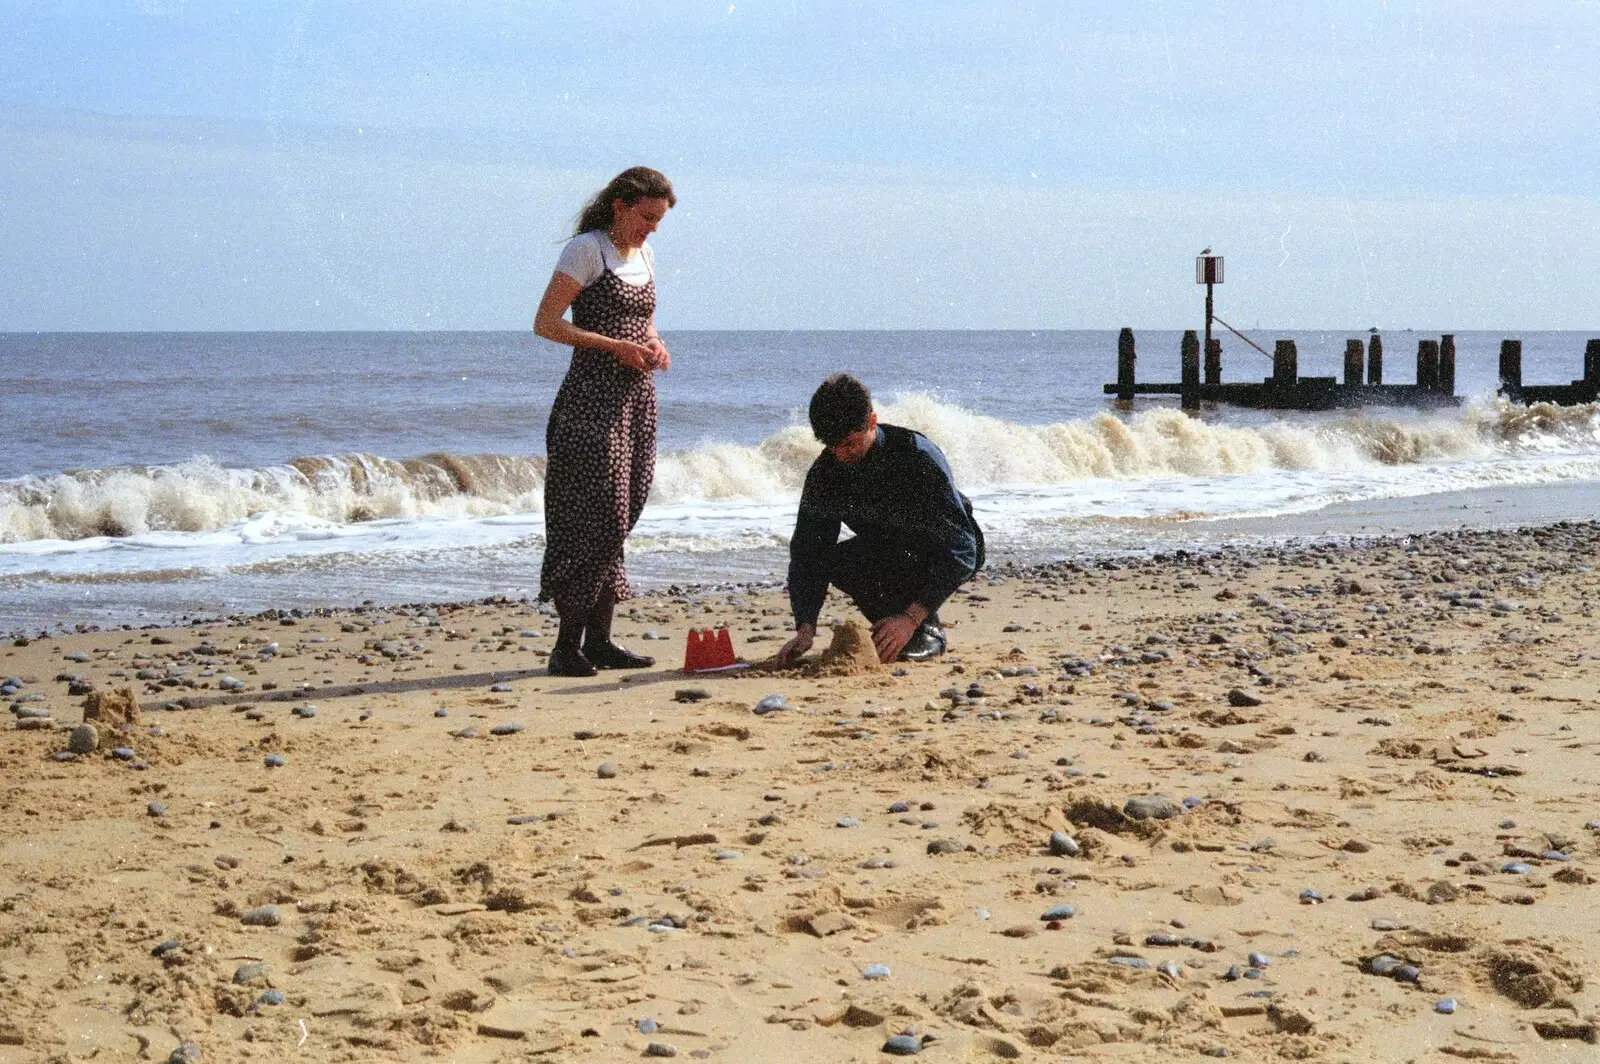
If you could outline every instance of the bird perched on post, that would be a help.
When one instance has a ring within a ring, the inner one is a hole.
[[[1212,249],[1208,246],[1201,251],[1198,255],[1205,256],[1212,254]]]

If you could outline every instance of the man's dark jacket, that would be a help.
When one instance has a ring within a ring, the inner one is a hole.
[[[789,591],[796,624],[816,624],[829,583],[828,560],[843,525],[875,547],[895,547],[924,560],[927,566],[927,576],[912,598],[934,614],[945,600],[983,564],[982,533],[972,515],[970,502],[957,490],[948,463],[939,448],[920,433],[901,427],[880,423],[875,443],[856,464],[839,463],[826,448],[809,469],[800,501],[795,531],[790,544]]]

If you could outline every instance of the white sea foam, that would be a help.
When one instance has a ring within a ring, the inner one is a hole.
[[[541,502],[543,459],[492,455],[461,456],[442,454],[401,461],[361,454],[296,459],[288,464],[257,469],[226,468],[205,456],[174,465],[79,471],[0,482],[0,545],[43,539],[76,540],[104,537],[124,538],[157,531],[200,532],[224,529],[261,512],[293,513],[339,525],[388,518],[483,516],[537,510]]]
[[[1600,411],[1595,407],[1513,407],[1497,401],[1417,416],[1387,411],[1315,419],[1289,418],[1258,425],[1224,424],[1160,407],[1124,420],[1107,412],[1074,422],[1030,426],[976,413],[921,395],[908,395],[881,406],[883,420],[923,431],[945,450],[959,482],[1002,537],[1048,538],[1059,523],[1299,512],[1350,499],[1405,496],[1489,485],[1531,484],[1600,478]],[[208,550],[307,553],[340,550],[438,549],[456,542],[512,542],[540,532],[544,460],[538,457],[436,454],[405,460],[359,455],[302,458],[263,469],[230,469],[204,458],[169,466],[81,471],[0,482],[0,570],[60,554],[116,551],[131,566],[137,553]],[[640,550],[692,551],[781,541],[792,522],[794,501],[818,446],[805,428],[788,426],[753,447],[719,442],[659,456],[652,502],[634,538]]]
[[[1126,420],[1107,412],[1077,422],[1025,425],[975,413],[924,395],[909,395],[882,406],[881,419],[922,431],[942,447],[962,487],[971,493],[1000,488],[1059,487],[1093,481],[1178,483],[1187,478],[1227,478],[1276,470],[1342,472],[1478,460],[1513,460],[1525,456],[1600,453],[1600,411],[1595,406],[1514,408],[1496,400],[1443,412],[1412,416],[1390,410],[1321,420],[1284,420],[1260,426],[1230,425],[1194,418],[1171,408],[1152,409]],[[789,428],[752,447],[716,443],[692,452],[662,455],[658,462],[655,495],[659,502],[793,499],[818,448],[803,428]]]

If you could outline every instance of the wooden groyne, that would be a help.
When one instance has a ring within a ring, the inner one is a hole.
[[[1529,404],[1541,402],[1567,405],[1600,402],[1600,339],[1591,338],[1587,341],[1583,363],[1584,377],[1565,385],[1524,385],[1522,378],[1522,345],[1520,340],[1508,339],[1502,341],[1499,359],[1499,392],[1511,401]]]
[[[1456,393],[1456,347],[1453,333],[1418,341],[1415,383],[1385,383],[1382,335],[1372,333],[1365,344],[1359,339],[1347,339],[1342,378],[1299,376],[1296,342],[1281,338],[1274,344],[1272,374],[1259,382],[1223,382],[1220,340],[1207,342],[1202,375],[1200,340],[1195,330],[1185,330],[1180,347],[1180,379],[1176,382],[1139,382],[1136,378],[1137,349],[1131,328],[1122,328],[1118,340],[1117,381],[1103,385],[1103,392],[1126,402],[1138,395],[1178,395],[1184,409],[1196,409],[1205,401],[1264,409],[1319,410],[1369,406],[1429,408],[1456,406],[1463,401]],[[1567,405],[1600,401],[1600,339],[1589,339],[1584,358],[1584,377],[1567,385],[1525,385],[1522,381],[1521,340],[1503,340],[1499,368],[1502,394],[1514,402],[1547,402]]]

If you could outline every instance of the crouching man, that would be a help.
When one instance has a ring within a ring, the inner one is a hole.
[[[810,399],[809,418],[815,435],[825,448],[808,471],[791,542],[788,587],[796,634],[779,652],[778,661],[787,665],[812,648],[818,617],[830,584],[851,597],[870,623],[874,645],[881,662],[926,660],[944,652],[947,644],[937,613],[944,601],[983,564],[983,538],[968,501],[956,488],[949,465],[939,448],[924,436],[906,428],[879,423],[866,385],[845,373],[827,378]],[[839,542],[841,525],[848,526],[855,536]]]

